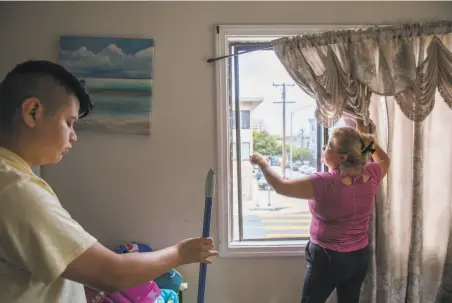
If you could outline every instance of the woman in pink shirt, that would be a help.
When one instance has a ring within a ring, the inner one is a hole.
[[[352,303],[359,302],[360,290],[368,269],[369,258],[368,237],[369,221],[378,185],[389,169],[390,160],[387,154],[380,148],[371,135],[361,133],[351,127],[344,127],[334,130],[328,144],[323,147],[322,160],[330,171],[316,173],[304,178],[289,180],[283,180],[278,174],[273,171],[262,155],[256,154],[252,156],[251,162],[258,165],[267,181],[275,190],[279,194],[286,196],[309,200],[309,205],[312,216],[310,231],[310,239],[305,250],[306,259],[308,263],[301,303],[324,303],[336,288],[339,303]],[[371,153],[374,162],[367,162]],[[364,129],[363,125],[359,123],[359,129]]]

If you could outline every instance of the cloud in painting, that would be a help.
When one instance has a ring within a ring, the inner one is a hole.
[[[81,45],[74,50],[60,49],[60,63],[73,73],[79,77],[102,78],[144,79],[152,79],[152,60],[154,52],[153,46],[143,49],[136,50],[136,53],[126,53],[117,44],[111,43],[97,52],[90,50],[89,46]]]

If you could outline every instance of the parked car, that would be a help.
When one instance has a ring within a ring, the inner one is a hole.
[[[303,174],[308,175],[309,175],[315,172],[316,170],[316,168],[305,165],[302,165],[299,169],[298,171]]]
[[[253,165],[253,173],[252,171],[253,175],[255,175],[256,176],[260,170],[258,165]]]
[[[298,171],[303,174],[307,174],[305,172],[307,171],[308,167],[307,165],[302,165],[299,169]]]
[[[299,170],[302,165],[301,161],[297,161],[293,163],[292,164],[292,170],[295,171],[299,171]]]
[[[280,165],[280,161],[275,157],[274,156],[270,156],[270,165],[272,166],[276,166]]]
[[[308,169],[308,173],[309,175],[314,173],[318,170],[317,169],[313,167],[309,167]]]
[[[259,171],[259,173],[257,175],[258,184],[258,188],[262,190],[267,190],[269,189],[269,185],[263,175],[261,171]],[[275,166],[276,167],[272,167],[272,168],[278,175],[282,177],[283,175],[283,171],[281,167]],[[270,186],[270,190],[273,190],[272,186],[271,188]]]

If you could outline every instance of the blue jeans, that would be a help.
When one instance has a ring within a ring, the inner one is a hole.
[[[326,249],[309,241],[305,250],[308,264],[304,283],[301,303],[324,303],[335,289],[337,290],[338,303],[358,303],[359,301],[361,287],[367,273],[370,256],[368,246],[357,251],[349,252],[338,252]]]

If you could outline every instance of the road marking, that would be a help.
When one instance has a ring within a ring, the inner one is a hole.
[[[296,219],[289,220],[279,219],[267,219],[265,220],[261,220],[262,223],[300,223],[305,222],[310,223],[311,221],[312,220]]]
[[[311,227],[309,226],[304,226],[298,225],[300,226],[263,226],[263,229],[268,230],[305,230],[305,229],[307,230]]]
[[[269,234],[265,237],[268,238],[308,238],[311,236],[308,234]]]

